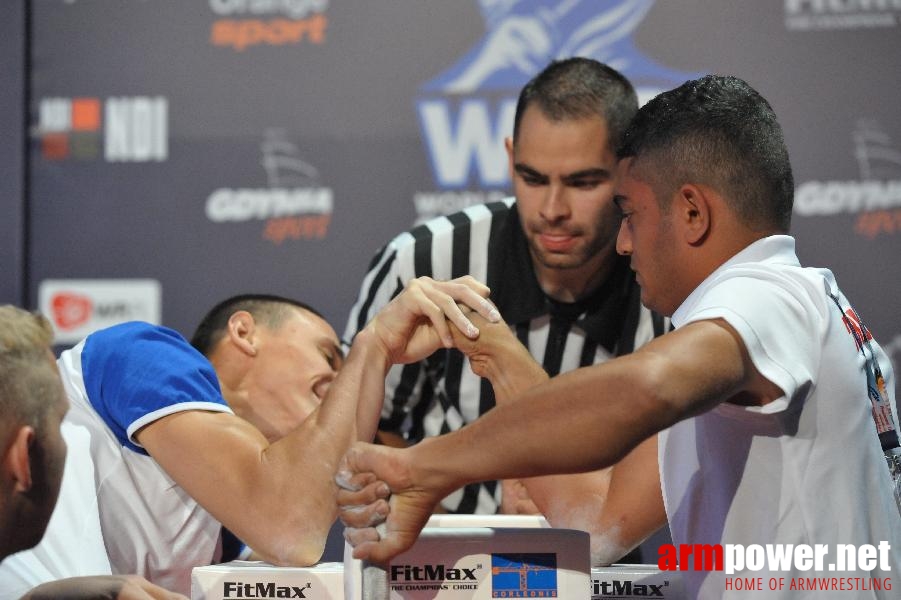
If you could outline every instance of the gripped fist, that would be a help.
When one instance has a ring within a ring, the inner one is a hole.
[[[383,566],[392,558],[412,546],[438,503],[450,490],[427,489],[415,479],[416,475],[412,466],[412,449],[398,449],[358,442],[347,452],[336,475],[339,491],[337,497],[341,519],[345,526],[345,539],[354,547],[353,556]]]

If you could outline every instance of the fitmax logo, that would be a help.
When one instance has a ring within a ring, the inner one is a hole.
[[[223,583],[223,598],[241,598],[245,599],[256,598],[306,598],[305,591],[311,588],[311,583],[307,583],[306,586],[299,587],[293,586],[277,586],[274,582],[267,583],[259,582],[255,583],[231,582],[227,581]]]
[[[623,581],[615,579],[611,581],[598,581],[596,580],[592,582],[592,594],[596,597],[602,597],[609,596],[618,598],[641,597],[664,597],[663,588],[669,583],[664,583],[660,585],[648,584],[637,584],[627,580]]]
[[[391,565],[391,579],[393,582],[404,581],[414,581],[418,582],[427,581],[476,581],[475,568],[471,569],[463,568],[447,568],[443,565],[427,565],[422,566],[404,565]]]

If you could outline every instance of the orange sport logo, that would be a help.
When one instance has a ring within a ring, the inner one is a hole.
[[[256,46],[285,46],[306,43],[319,45],[325,43],[328,24],[328,19],[325,12],[329,4],[328,0],[272,0],[251,2],[247,0],[210,0],[210,8],[219,18],[211,24],[210,43],[214,46],[228,48],[241,52]]]

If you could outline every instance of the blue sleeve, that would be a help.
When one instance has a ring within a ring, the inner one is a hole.
[[[130,322],[108,328],[92,334],[86,339],[81,358],[85,389],[93,407],[110,428],[119,442],[135,451],[146,454],[133,438],[134,433],[142,427],[166,415],[185,410],[205,410],[231,412],[222,396],[216,374],[208,360],[174,330],[141,322]]]

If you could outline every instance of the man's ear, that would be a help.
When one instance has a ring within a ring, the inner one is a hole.
[[[257,352],[257,330],[255,321],[252,315],[246,311],[236,311],[229,319],[227,329],[227,334],[230,342],[242,352],[250,356],[255,356]]]
[[[512,182],[514,174],[514,162],[513,143],[513,138],[509,136],[505,137],[504,144],[507,152],[508,162],[508,167],[509,175]]]
[[[711,225],[711,210],[709,194],[710,190],[702,186],[691,184],[683,184],[679,189],[673,202],[673,209],[677,211],[676,216],[683,226],[684,235],[687,242],[692,245],[699,245],[709,233]]]
[[[32,487],[33,483],[30,458],[30,450],[35,438],[35,430],[30,426],[21,425],[14,432],[13,438],[3,458],[2,465],[6,476],[12,483],[12,491],[24,493],[29,491]]]

